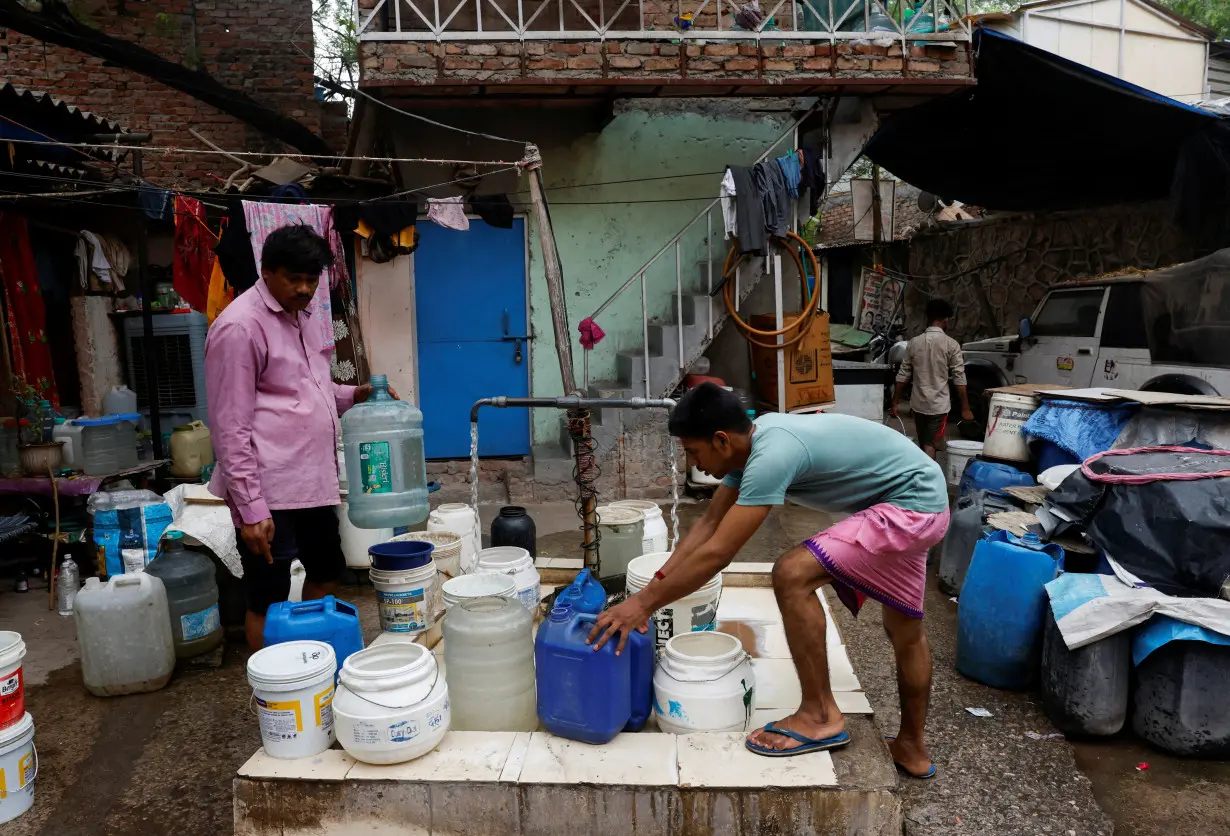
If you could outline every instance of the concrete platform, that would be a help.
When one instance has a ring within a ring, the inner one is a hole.
[[[603,747],[557,738],[546,731],[523,733],[450,732],[436,750],[408,764],[378,767],[359,763],[337,748],[315,758],[292,761],[270,759],[259,750],[240,770],[234,784],[235,836],[350,836],[354,834],[490,834],[494,836],[593,833],[661,836],[665,834],[899,834],[903,823],[897,777],[830,611],[826,643],[835,695],[854,741],[845,750],[781,759],[760,758],[743,748],[744,734],[663,734],[652,724],[645,732],[622,734]],[[739,637],[752,658],[757,679],[753,722],[758,726],[793,712],[801,696],[772,591],[766,587],[768,564],[740,564],[725,574],[718,629]],[[385,633],[373,643],[398,640]]]

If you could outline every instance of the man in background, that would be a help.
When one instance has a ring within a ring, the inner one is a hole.
[[[913,381],[910,405],[913,414],[919,445],[933,460],[938,450],[944,450],[948,416],[951,410],[950,384],[957,390],[963,420],[970,422],[974,417],[969,405],[963,355],[960,345],[945,333],[954,311],[949,303],[941,299],[930,299],[924,311],[929,325],[924,332],[909,341],[906,357],[897,375],[890,413],[894,417],[898,417],[899,403],[906,384]]]

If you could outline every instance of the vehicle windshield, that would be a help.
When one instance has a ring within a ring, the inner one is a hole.
[[[1052,292],[1032,322],[1032,335],[1037,336],[1093,338],[1096,334],[1098,318],[1105,291],[1104,286],[1099,288]]]

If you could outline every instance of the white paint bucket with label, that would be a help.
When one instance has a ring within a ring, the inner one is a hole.
[[[660,731],[673,734],[684,734],[704,732],[748,732],[754,705],[755,678],[750,658],[736,637],[721,632],[705,632],[677,635],[669,640],[659,657],[654,676],[654,709]]]
[[[22,663],[27,650],[20,634],[9,631],[0,631],[0,730],[21,722],[25,713],[25,700],[22,667]]]
[[[403,571],[384,571],[373,569],[369,571],[369,578],[376,593],[377,603],[382,631],[391,633],[414,634],[422,632],[429,628],[434,621],[429,602],[438,579],[434,563],[429,562],[417,568]]]
[[[535,567],[534,560],[526,549],[512,546],[502,546],[484,549],[479,553],[476,572],[493,572],[512,576],[516,584],[516,597],[531,614],[537,609],[540,599],[540,579]]]
[[[998,460],[1027,462],[1031,459],[1023,429],[1024,425],[1040,406],[1040,400],[1034,396],[997,392],[991,395],[983,455]]]
[[[952,440],[947,442],[947,457],[945,469],[948,484],[955,487],[959,486],[965,470],[970,461],[983,453],[984,443],[961,440]]]
[[[654,614],[656,629],[655,647],[660,651],[673,636],[693,632],[715,630],[717,621],[717,611],[722,589],[722,574],[718,573],[695,592],[663,607]],[[655,572],[659,571],[671,556],[670,552],[658,552],[636,558],[629,562],[626,575],[626,588],[629,594],[633,594],[645,588],[652,580]]]
[[[25,713],[19,722],[0,731],[0,824],[8,822],[27,812],[33,805],[38,766],[37,754],[33,742],[35,730],[33,719],[29,713]]]
[[[451,724],[447,682],[440,672],[433,652],[417,644],[397,642],[366,649],[353,654],[344,662],[334,704],[338,739],[344,749],[357,760],[377,765],[401,763],[420,757],[433,750],[442,740]]]
[[[247,664],[247,676],[253,691],[264,750],[269,757],[288,759],[314,756],[329,748],[335,740],[332,702],[334,695],[334,679],[337,669],[335,653],[329,644],[316,641],[292,641],[264,648],[251,656]]]

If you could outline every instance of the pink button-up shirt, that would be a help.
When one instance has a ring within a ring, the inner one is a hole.
[[[262,279],[230,304],[210,328],[206,344],[205,366],[210,429],[218,465],[209,487],[212,493],[227,500],[236,523],[254,524],[270,517],[271,510],[328,506],[340,503],[336,450],[340,414],[354,404],[355,387],[332,383],[330,369],[331,347],[325,347],[320,329],[312,323],[311,311],[288,313],[273,297]]]

